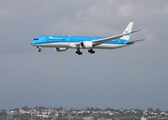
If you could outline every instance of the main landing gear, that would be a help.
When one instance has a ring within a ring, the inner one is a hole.
[[[92,54],[96,53],[95,52],[93,49],[89,49],[88,52]]]
[[[82,55],[82,51],[81,53],[80,49],[77,49],[76,54],[81,55]]]
[[[81,53],[80,49],[77,49],[76,54],[81,55],[82,55],[82,51]],[[89,49],[88,52],[92,54],[96,53],[95,52],[93,49]]]
[[[38,46],[37,45],[38,51],[39,52],[41,52],[41,48]]]

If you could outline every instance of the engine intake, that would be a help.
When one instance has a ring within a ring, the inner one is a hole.
[[[85,42],[81,42],[81,47],[84,48],[92,48],[93,47],[93,43],[90,41],[83,41]]]

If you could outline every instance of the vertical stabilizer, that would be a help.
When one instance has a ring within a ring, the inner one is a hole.
[[[126,33],[130,33],[132,31],[133,23],[134,22],[130,22],[124,31],[123,34],[128,34],[124,36],[119,39],[129,40],[130,36],[131,35]]]

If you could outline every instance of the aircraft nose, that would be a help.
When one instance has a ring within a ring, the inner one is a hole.
[[[33,45],[33,41],[29,44]]]
[[[35,43],[35,41],[33,39],[32,42],[29,44],[34,45]]]

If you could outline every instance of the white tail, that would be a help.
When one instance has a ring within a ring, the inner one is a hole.
[[[130,22],[124,31],[123,34],[127,34],[119,39],[129,40],[130,36],[131,35],[126,33],[130,33],[132,31],[133,23],[134,22]]]

